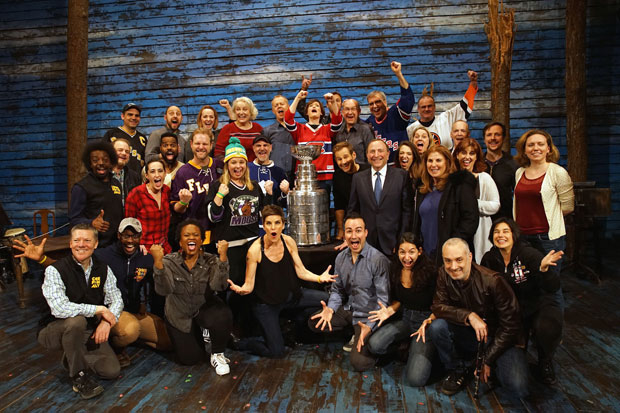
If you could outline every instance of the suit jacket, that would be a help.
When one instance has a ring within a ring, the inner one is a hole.
[[[392,256],[393,250],[397,245],[400,236],[410,225],[412,200],[411,195],[412,191],[408,183],[408,174],[400,168],[388,167],[379,203],[376,202],[372,184],[372,176],[374,169],[372,168],[359,172],[353,176],[348,211],[358,212],[364,219],[368,233],[367,242],[388,256]]]

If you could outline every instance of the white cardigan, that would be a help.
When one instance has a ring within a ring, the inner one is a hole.
[[[492,220],[491,216],[498,212],[500,208],[500,201],[498,189],[492,177],[487,172],[482,172],[478,174],[478,182],[480,190],[480,195],[478,201],[479,216],[480,215],[478,228],[474,236],[475,261],[480,264],[483,255],[490,250],[493,245],[488,238],[492,224]]]
[[[564,215],[573,212],[574,208],[574,200],[573,183],[567,171],[562,167],[554,163],[549,163],[548,168],[542,183],[540,192],[546,217],[549,224],[549,229],[548,236],[550,240],[557,239],[566,234],[564,219]],[[515,173],[516,181],[517,185],[526,169],[521,167]],[[513,215],[516,221],[517,212],[516,196],[513,200]]]

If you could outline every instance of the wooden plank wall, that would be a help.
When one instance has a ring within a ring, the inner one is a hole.
[[[194,124],[197,111],[204,104],[215,104],[219,98],[251,97],[259,108],[258,122],[265,126],[273,122],[269,101],[276,92],[294,98],[301,74],[314,74],[311,97],[333,90],[362,101],[371,88],[385,89],[390,104],[398,99],[397,83],[388,66],[391,60],[402,61],[405,74],[418,97],[425,85],[434,82],[439,112],[459,101],[467,86],[467,68],[480,72],[480,89],[471,123],[474,137],[480,138],[483,125],[490,120],[490,73],[487,42],[483,27],[488,15],[486,0],[447,0],[423,1],[385,0],[368,1],[310,0],[302,3],[271,0],[249,1],[129,1],[91,0],[90,5],[88,108],[88,138],[100,137],[108,128],[120,125],[120,108],[129,101],[143,104],[141,130],[147,133],[163,124],[163,114],[167,105],[177,104],[185,114],[184,125]],[[0,114],[5,132],[0,138],[0,195],[5,208],[16,223],[30,228],[32,211],[44,207],[55,209],[62,223],[66,213],[65,106],[66,2],[55,0],[3,2],[3,23],[0,27],[0,77],[5,87],[0,92]],[[513,143],[525,130],[536,127],[550,131],[563,156],[560,162],[565,165],[564,32],[565,2],[560,0],[510,1],[504,3],[515,10],[517,29],[513,62],[511,103]],[[588,112],[590,149],[590,178],[613,188],[614,215],[607,221],[607,235],[620,234],[620,166],[616,160],[620,150],[620,127],[617,122],[620,103],[619,69],[618,2],[614,0],[589,0],[588,5]]]

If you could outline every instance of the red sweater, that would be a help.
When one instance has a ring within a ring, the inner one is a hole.
[[[294,120],[294,114],[289,109],[285,113],[285,124],[292,136],[296,144],[309,144],[322,145],[321,155],[313,162],[316,168],[318,180],[332,180],[334,169],[332,149],[332,139],[340,128],[342,121],[342,114],[331,115],[331,125],[320,125],[315,129],[307,124],[300,124]]]
[[[234,122],[232,122],[223,127],[220,131],[216,143],[214,153],[215,156],[223,160],[225,153],[225,149],[228,144],[231,137],[235,137],[239,139],[241,144],[245,148],[249,163],[255,159],[255,155],[253,151],[253,139],[258,136],[263,129],[258,123],[252,121],[252,127],[247,130],[240,129]]]

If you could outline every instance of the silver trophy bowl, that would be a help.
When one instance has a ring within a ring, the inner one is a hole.
[[[293,157],[301,161],[307,161],[311,162],[319,157],[322,149],[322,145],[315,145],[310,144],[306,145],[297,145],[291,146],[291,153]]]
[[[322,149],[322,145],[315,145],[310,144],[291,146],[291,155],[300,161],[297,168],[297,174],[295,182],[295,188],[289,192],[288,199],[289,223],[289,233],[299,246],[308,246],[322,244],[329,241],[329,203],[327,191],[319,188],[316,179],[316,169],[312,161],[320,156]]]

